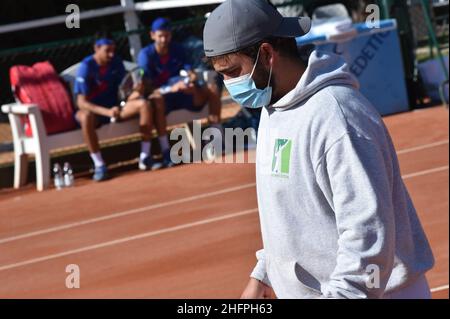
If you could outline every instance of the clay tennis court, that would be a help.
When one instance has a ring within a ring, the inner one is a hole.
[[[253,164],[191,164],[154,172],[134,172],[121,174],[109,181],[97,184],[85,179],[77,179],[76,187],[59,191],[53,189],[42,193],[35,192],[32,187],[22,190],[0,190],[0,298],[237,298],[245,286],[250,272],[255,263],[255,251],[261,247]],[[415,204],[436,258],[436,265],[427,275],[434,298],[448,298],[449,270],[449,154],[448,111],[440,106],[384,118],[393,138],[399,157],[403,177]],[[81,287],[77,289],[66,289],[66,267],[69,263],[79,265]]]

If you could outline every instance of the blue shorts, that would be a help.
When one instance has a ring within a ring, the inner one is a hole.
[[[166,115],[173,111],[177,110],[184,109],[195,112],[200,112],[203,108],[203,106],[194,106],[193,99],[193,95],[180,92],[175,93],[170,93],[163,95],[165,102],[165,111]]]

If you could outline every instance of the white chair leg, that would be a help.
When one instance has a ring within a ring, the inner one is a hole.
[[[29,118],[33,135],[33,140],[36,164],[36,176],[37,190],[41,191],[49,186],[50,178],[50,156],[47,138],[47,134],[45,128],[44,122],[42,118],[42,115],[39,109],[34,109],[32,113],[29,114]]]
[[[14,164],[14,188],[16,188],[17,189],[26,184],[28,172],[28,155],[26,154],[19,154],[21,153],[15,151],[14,156],[15,157]]]
[[[50,155],[48,151],[46,150],[42,150],[39,152],[37,152],[36,157],[36,177],[37,189],[38,191],[42,191],[47,188],[49,187],[50,181]]]
[[[28,156],[25,151],[23,142],[24,132],[23,126],[21,122],[20,116],[12,113],[9,113],[8,115],[11,127],[14,145],[14,188],[18,189],[25,184],[27,180],[28,168]]]

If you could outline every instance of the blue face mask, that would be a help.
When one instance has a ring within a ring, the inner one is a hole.
[[[272,94],[272,87],[269,86],[271,78],[272,72],[272,67],[271,65],[268,83],[266,89],[258,89],[252,77],[258,62],[260,50],[259,49],[256,60],[251,73],[235,78],[223,81],[232,98],[239,104],[245,107],[250,108],[259,108],[263,107],[268,106],[271,100]]]

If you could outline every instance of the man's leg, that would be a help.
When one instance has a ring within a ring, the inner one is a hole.
[[[201,107],[207,103],[209,108],[209,118],[208,116],[209,123],[213,126],[218,126],[221,122],[221,98],[218,90],[216,85],[209,84],[211,85],[195,89],[193,93],[193,101],[194,107]]]
[[[83,110],[79,110],[76,114],[76,118],[80,124],[85,142],[86,142],[92,160],[93,160],[95,168],[94,180],[100,181],[107,178],[106,166],[103,159],[101,155],[100,148],[96,131],[96,116],[91,112]]]
[[[120,117],[121,120],[126,120],[139,115],[139,122],[140,132],[142,137],[141,148],[141,152],[139,158],[139,168],[142,170],[152,169],[156,169],[161,166],[153,163],[151,155],[151,146],[152,128],[153,116],[151,107],[149,101],[142,99],[138,99],[128,100],[123,109],[121,110]]]
[[[214,133],[214,137],[213,140],[220,137],[222,148],[220,152],[222,152],[225,145],[225,140],[224,131],[223,127],[221,123],[221,101],[220,97],[219,92],[216,85],[210,85],[199,88],[195,88],[193,96],[193,101],[194,107],[202,107],[208,102],[209,113],[208,120],[211,128],[214,128],[217,133]],[[210,160],[217,156],[217,150],[210,148],[206,148],[204,150],[207,155],[207,159]],[[214,144],[209,144],[210,147]]]
[[[148,101],[144,99],[135,99],[133,100],[129,100],[125,105],[121,111],[120,116],[120,120],[126,120],[135,117],[139,114],[139,124],[141,136],[143,141],[151,141],[152,123],[152,113],[150,105]]]
[[[217,129],[220,133],[222,140],[222,144],[224,141],[224,131],[223,127],[221,123],[221,100],[219,92],[216,85],[208,85],[194,90],[193,102],[195,107],[201,107],[207,103],[208,103],[209,111],[208,121],[211,127]]]
[[[163,96],[159,95],[151,98],[151,102],[153,106],[154,123],[157,130],[158,136],[159,141],[163,158],[164,166],[174,166],[170,158],[170,145],[167,133],[166,111],[166,104]]]
[[[206,89],[206,93],[208,98],[209,112],[209,122],[212,124],[220,124],[221,122],[221,98],[220,93],[217,87],[217,85],[213,84],[209,84]]]
[[[94,153],[99,152],[100,149],[96,132],[95,114],[91,112],[83,110],[79,110],[76,114],[76,117],[81,127],[84,139],[87,144],[90,153]]]

